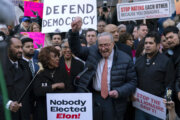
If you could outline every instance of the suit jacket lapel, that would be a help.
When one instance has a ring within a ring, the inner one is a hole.
[[[21,65],[18,65],[18,69],[16,69],[15,78],[14,76],[14,81],[16,81],[20,79],[22,79],[24,74],[22,73],[24,72],[20,66]]]

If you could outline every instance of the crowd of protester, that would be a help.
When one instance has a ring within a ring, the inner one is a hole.
[[[82,18],[77,16],[71,25],[71,29],[65,33],[49,33],[46,39],[47,43],[43,48],[35,49],[33,43],[33,39],[26,36],[21,35],[20,32],[41,32],[41,20],[38,16],[34,18],[23,16],[19,18],[20,24],[15,26],[0,24],[0,44],[5,42],[7,50],[4,58],[6,62],[3,66],[4,76],[8,92],[9,99],[5,106],[2,103],[2,96],[0,93],[0,120],[5,120],[4,116],[3,107],[4,106],[11,111],[12,120],[47,120],[46,99],[46,93],[64,93],[87,92],[92,92],[94,104],[93,107],[94,115],[94,120],[160,120],[160,119],[133,107],[131,103],[137,99],[134,95],[136,88],[160,97],[164,98],[167,88],[172,90],[172,100],[168,101],[165,98],[164,103],[168,111],[167,120],[179,120],[180,112],[180,29],[179,25],[180,21],[179,16],[175,13],[169,18],[161,18],[157,20],[147,20],[146,24],[141,21],[119,22],[113,19],[117,18],[116,11],[112,13],[109,6],[105,12],[101,6],[98,10],[98,17],[97,30],[90,28],[82,29]],[[20,103],[17,101],[23,92],[33,78],[35,79]],[[90,69],[77,81],[75,81],[76,76],[87,67]],[[107,80],[104,85],[101,79]],[[107,76],[104,79],[104,74]]]

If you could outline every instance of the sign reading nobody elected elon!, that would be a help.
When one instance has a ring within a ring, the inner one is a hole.
[[[92,93],[56,93],[50,93],[46,95],[47,101],[47,116],[48,120],[93,120],[92,111]]]
[[[48,33],[60,31],[61,32],[67,32],[70,28],[71,30],[71,23],[74,19],[75,17],[80,16],[82,19],[82,24],[83,22],[82,28],[92,28],[97,29],[97,5],[96,0],[45,0],[44,3],[43,13],[42,30],[43,33]]]

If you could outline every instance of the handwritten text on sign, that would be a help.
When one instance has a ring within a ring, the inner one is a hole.
[[[165,119],[166,117],[166,110],[165,106],[163,102],[163,98],[158,97],[143,91],[139,89],[137,89],[135,95],[137,99],[134,103],[133,101],[133,106],[147,113],[162,119]]]
[[[60,119],[67,120],[69,119],[74,120],[76,119],[81,120],[92,120],[92,94],[87,93],[83,94],[72,93],[69,93],[65,94],[47,94],[47,106],[48,120],[56,120]]]
[[[157,1],[158,0],[154,1],[141,2],[125,3],[117,4],[118,21],[134,20],[147,19],[158,18],[165,17],[169,17],[171,15],[170,12],[170,1],[168,0],[163,0],[163,1],[161,0]]]
[[[92,28],[97,29],[97,9],[96,0],[45,0],[44,5],[43,13],[42,30],[43,33],[55,32],[58,31],[63,32],[67,32],[71,27],[71,22],[78,16],[82,17],[82,21],[83,23],[82,28]]]

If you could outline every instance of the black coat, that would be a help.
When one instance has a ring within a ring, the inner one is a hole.
[[[136,79],[136,74],[132,60],[127,54],[115,48],[114,50],[114,54],[112,66],[111,71],[110,89],[113,90],[117,90],[119,94],[119,98],[117,99],[113,99],[114,105],[116,112],[121,114],[122,115],[125,111],[126,110],[127,98],[135,92],[136,87],[136,83],[137,77]],[[89,85],[92,87],[90,84],[95,76],[97,68],[99,62],[102,58],[101,54],[99,53],[97,45],[94,45],[90,47],[81,47],[78,35],[78,33],[73,33],[70,31],[69,31],[70,36],[68,40],[69,40],[69,44],[71,48],[72,52],[74,52],[75,55],[86,61],[85,68],[87,65],[91,65],[92,67],[93,68],[89,70],[80,78],[79,85],[87,89]],[[80,88],[77,90],[80,92],[84,92],[84,89]]]
[[[65,92],[65,89],[59,89],[53,90],[52,88],[52,84],[57,83],[63,82],[64,84],[65,80],[65,79],[62,78],[60,72],[59,74],[58,69],[53,69],[53,70],[45,68],[43,71],[42,71],[37,75],[33,84],[33,88],[36,100],[35,113],[35,119],[38,120],[46,120],[47,118],[46,101],[46,93],[61,93]]]
[[[119,40],[116,44],[119,50],[120,50],[124,52],[130,56],[131,58],[132,56],[132,51],[131,47],[125,44],[121,43],[120,42]]]
[[[36,97],[36,101],[35,116],[36,119],[34,120],[45,120],[47,119],[46,102],[46,93],[71,93],[75,91],[75,88],[73,84],[74,79],[77,74],[82,71],[84,64],[79,61],[73,58],[72,57],[71,68],[71,76],[68,76],[68,75],[65,68],[64,58],[62,57],[60,60],[59,68],[52,70],[45,68],[44,71],[40,72],[37,76],[33,85],[34,93]],[[65,88],[63,89],[57,89],[53,91],[52,88],[52,84],[56,83],[60,83],[58,82],[62,82],[65,84]],[[53,78],[52,75],[53,71],[54,73]]]
[[[66,88],[67,92],[75,92],[75,88],[74,83],[75,77],[83,70],[84,66],[84,65],[81,61],[77,60],[73,57],[72,56],[71,65],[70,76],[69,76],[67,71],[66,70],[65,65],[65,61],[63,55],[60,60],[60,63],[59,68],[62,74],[62,77],[65,81],[67,87]],[[78,82],[77,79],[76,82]]]
[[[28,67],[28,64],[23,60],[19,60],[18,63],[18,69],[15,69],[15,68],[12,63],[11,63],[9,59],[8,59],[6,63],[6,68],[4,70],[4,75],[7,88],[8,92],[8,96],[10,100],[15,101],[17,101],[21,95],[22,94],[29,83],[31,79],[31,73]],[[22,106],[17,113],[11,112],[12,118],[12,120],[20,120],[18,119],[25,120],[30,120],[30,96],[29,98],[30,92],[28,91],[24,98],[22,100]]]
[[[166,87],[172,87],[172,81],[174,81],[174,66],[172,61],[166,56],[163,54],[159,53],[153,57],[150,61],[150,63],[151,64],[147,65],[146,60],[146,55],[139,57],[136,62],[135,66],[137,74],[138,82],[138,88],[152,94],[160,97],[164,97],[165,93]]]

